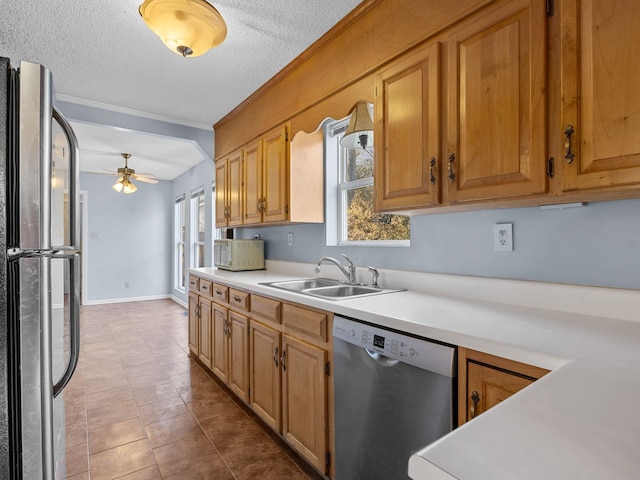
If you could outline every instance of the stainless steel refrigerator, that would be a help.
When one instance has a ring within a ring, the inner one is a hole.
[[[0,267],[0,479],[51,479],[65,474],[64,405],[61,393],[73,374],[79,358],[79,235],[78,148],[75,136],[68,123],[54,106],[54,92],[51,72],[41,65],[25,62],[13,69],[8,59],[0,57],[0,247],[4,255]]]

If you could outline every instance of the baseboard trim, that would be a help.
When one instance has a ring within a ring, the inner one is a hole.
[[[188,308],[188,303],[180,298],[173,295],[171,295],[170,298],[172,300],[185,308]]]
[[[162,295],[156,295],[140,297],[112,298],[114,299],[89,300],[85,301],[85,305],[96,305],[118,303],[123,303],[145,301],[164,299],[169,299],[177,301],[175,297],[169,294],[164,294]]]

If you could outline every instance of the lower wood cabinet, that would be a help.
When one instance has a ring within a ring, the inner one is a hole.
[[[190,291],[188,295],[188,310],[189,332],[188,340],[190,352],[197,357],[199,354],[199,304],[198,306],[199,296],[195,293]]]
[[[246,403],[249,403],[249,319],[245,316],[235,312],[229,311],[227,334],[228,338],[228,383],[231,390]]]
[[[226,332],[227,328],[228,309],[218,304],[214,303],[212,307],[213,316],[212,339],[213,350],[212,361],[210,367],[214,374],[216,374],[224,383],[228,383],[228,344]]]
[[[327,429],[328,425],[327,404],[328,396],[327,375],[328,377],[327,351],[284,334],[282,338],[282,406],[283,412],[282,433],[285,439],[314,466],[324,473],[329,466]]]
[[[199,359],[207,366],[211,367],[212,357],[212,337],[211,333],[212,329],[212,304],[210,300],[200,297],[198,304],[199,306]]]
[[[248,333],[249,319],[245,316],[216,303],[212,303],[213,320],[212,335],[212,360],[210,366],[211,370],[240,398],[245,402],[249,402],[248,348],[249,342]]]
[[[281,333],[273,328],[252,319],[250,333],[250,387],[251,395],[250,403],[253,410],[265,423],[274,430],[280,432],[281,422],[281,375],[280,367],[281,345]]]
[[[281,334],[278,330],[252,319],[251,326],[250,364],[251,376],[251,407],[258,416],[273,429],[282,435],[289,444],[321,472],[326,473],[328,468],[329,437],[328,432],[328,351],[318,346],[310,344],[286,334]]]
[[[458,424],[460,425],[476,417],[524,388],[546,374],[548,370],[476,351],[458,347],[459,393]]]

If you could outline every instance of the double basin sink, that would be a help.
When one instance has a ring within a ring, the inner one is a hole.
[[[370,286],[358,284],[348,284],[335,280],[323,278],[315,278],[311,279],[301,279],[261,283],[263,285],[330,300],[341,300],[401,291],[404,289],[394,289]]]

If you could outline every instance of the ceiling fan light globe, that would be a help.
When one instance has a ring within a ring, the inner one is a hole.
[[[120,178],[112,187],[117,193],[121,192],[123,188],[122,178]]]
[[[132,182],[128,182],[124,185],[123,192],[123,193],[128,194],[133,193],[137,191],[137,187]]]

